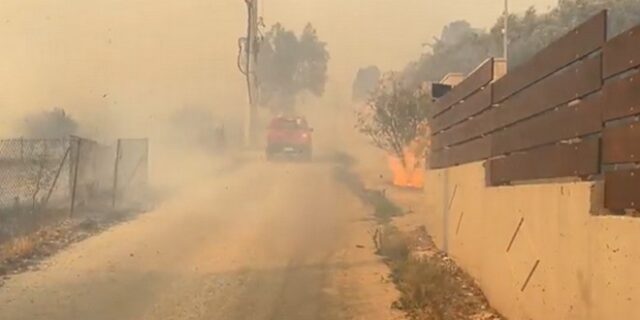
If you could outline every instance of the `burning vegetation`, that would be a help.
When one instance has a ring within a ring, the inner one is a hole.
[[[393,176],[393,184],[402,187],[419,188],[423,187],[423,170],[428,142],[428,132],[427,115],[428,105],[432,100],[426,88],[413,89],[405,84],[396,74],[386,74],[367,103],[357,113],[357,127],[359,131],[371,139],[375,146],[385,151],[388,155],[388,163]]]

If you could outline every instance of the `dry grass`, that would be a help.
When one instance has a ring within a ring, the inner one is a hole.
[[[7,274],[24,270],[43,258],[49,256],[72,243],[84,239],[92,234],[101,230],[101,228],[94,220],[88,219],[83,220],[67,221],[55,225],[43,227],[39,230],[26,235],[17,237],[9,240],[0,245],[0,276]]]
[[[377,219],[380,225],[373,238],[378,253],[385,258],[392,271],[392,278],[402,295],[393,305],[406,313],[410,318],[416,320],[483,320],[504,319],[491,309],[482,292],[475,284],[473,279],[459,268],[445,255],[439,252],[424,228],[408,233],[403,233],[392,224],[392,218],[403,214],[403,209],[387,198],[385,192],[367,189],[357,175],[349,170],[350,162],[346,159],[334,168],[334,177],[343,183],[364,202],[372,206],[374,210],[373,214]]]
[[[37,242],[34,236],[25,236],[19,238],[13,239],[9,241],[0,247],[0,262],[5,261],[12,261],[29,257],[33,255],[37,247]]]
[[[447,257],[437,251],[431,241],[426,242],[424,233],[406,234],[401,232],[392,226],[385,226],[379,241],[379,253],[387,258],[392,271],[392,277],[401,293],[401,297],[393,306],[404,311],[414,320],[452,320],[475,319],[479,320],[504,319],[490,308],[480,289],[476,286],[472,278],[464,272]],[[432,247],[423,252],[430,252],[425,255],[415,255],[416,250],[423,250],[427,242]]]
[[[403,294],[397,303],[397,307],[403,310],[407,310],[415,319],[431,319],[435,320],[454,319],[459,319],[451,314],[452,312],[451,299],[455,297],[457,288],[456,283],[444,267],[429,258],[425,260],[420,261],[412,259],[408,259],[396,265],[394,272],[394,278],[397,278],[398,287]]]
[[[364,202],[372,206],[374,211],[373,214],[381,223],[388,223],[392,218],[403,214],[402,209],[387,198],[384,191],[367,189],[364,185],[360,178],[347,167],[343,165],[339,165],[334,168],[334,177],[339,181],[343,183],[356,195]]]
[[[384,225],[382,229],[378,233],[378,238],[376,244],[378,251],[377,253],[385,257],[391,261],[402,261],[408,259],[410,252],[407,236],[400,232],[392,225]]]

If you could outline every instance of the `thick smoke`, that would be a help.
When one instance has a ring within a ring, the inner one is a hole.
[[[67,114],[63,108],[55,108],[54,109],[28,115],[24,119],[20,130],[23,136],[27,138],[62,138],[76,134],[79,127],[77,121]]]
[[[356,76],[352,86],[352,97],[353,101],[363,101],[369,98],[371,94],[376,88],[380,80],[381,74],[380,69],[376,66],[368,66],[368,67],[359,69]]]
[[[177,142],[185,146],[196,147],[204,151],[219,151],[224,148],[226,141],[226,136],[225,127],[223,123],[220,119],[216,119],[211,111],[207,108],[195,106],[187,106],[175,112],[171,118],[171,122],[174,127],[172,131]]]
[[[326,48],[326,44],[319,39],[315,29],[311,24],[307,25],[299,36],[292,31],[286,29],[280,24],[275,24],[265,35],[260,48],[258,74],[260,90],[260,101],[262,105],[267,106],[276,112],[291,111],[295,105],[297,96],[301,93],[308,92],[318,97],[324,94],[327,77],[329,54]]]
[[[640,22],[640,2],[635,0],[567,0],[561,2],[549,12],[539,13],[532,7],[521,15],[510,15],[509,20],[510,30],[509,34],[510,40],[509,65],[512,69],[525,62],[540,50],[568,31],[603,9],[609,9],[609,36],[612,36],[633,26]],[[417,88],[423,81],[437,81],[450,72],[468,73],[488,57],[503,57],[503,17],[499,17],[492,28],[488,30],[475,29],[467,21],[455,21],[444,27],[441,36],[430,43],[431,50],[423,55],[416,61],[409,64],[404,71],[405,81]]]

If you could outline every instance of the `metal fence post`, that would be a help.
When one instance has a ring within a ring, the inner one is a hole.
[[[78,172],[80,164],[79,162],[80,160],[80,155],[81,143],[82,139],[81,138],[77,138],[75,159],[75,163],[73,175],[73,180],[71,198],[70,216],[72,217],[75,209],[75,204],[77,188],[77,182]]]
[[[53,192],[53,191],[57,184],[60,175],[64,165],[69,155],[71,147],[69,145],[66,150],[57,170],[55,174],[54,179],[49,189],[46,197],[41,205],[41,206],[40,210],[44,209],[47,205]]]
[[[20,160],[23,161],[24,161],[24,137],[21,137],[20,140]]]
[[[117,140],[116,150],[116,154],[114,166],[113,188],[112,191],[112,208],[116,207],[117,190],[118,184],[118,173],[119,161],[121,157],[121,139]]]

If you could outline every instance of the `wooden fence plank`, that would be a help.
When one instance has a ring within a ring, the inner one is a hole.
[[[481,136],[484,132],[488,132],[493,126],[493,117],[494,113],[493,110],[485,112],[477,116],[450,129],[437,134],[432,137],[432,145],[434,149],[439,149],[457,144]]]
[[[636,67],[640,66],[640,25],[635,27],[615,37],[607,42],[603,48],[603,74],[605,78],[608,78],[615,75]]]
[[[513,154],[502,158],[490,160],[488,164],[490,177],[489,181],[493,185],[498,185],[514,181],[555,178],[595,174],[599,172],[599,139],[589,139],[573,144],[563,144],[543,147],[535,149],[522,153]]]
[[[494,133],[492,141],[492,155],[495,156],[507,153],[526,149],[598,132],[602,129],[602,95],[596,94],[572,106],[564,106],[557,109],[540,115],[516,124],[505,129]]]
[[[517,94],[505,101],[498,107],[492,108],[469,120],[440,133],[433,137],[434,148],[439,148],[456,144],[479,136],[522,120],[596,91],[602,86],[601,71],[601,59],[599,55],[574,65],[567,69],[555,74]]]
[[[574,65],[567,69],[553,75],[521,92],[509,99],[503,102],[496,115],[494,121],[494,125],[498,128],[503,127],[518,121],[587,95],[596,91],[602,87],[601,70],[601,56],[596,56]]]
[[[431,125],[432,132],[438,132],[444,129],[446,129],[466,119],[483,111],[491,106],[492,101],[492,97],[491,95],[492,91],[490,87],[488,87],[483,90],[477,92],[460,103],[456,104],[451,108],[432,120]]]
[[[458,146],[450,148],[449,151],[450,162],[454,165],[458,165],[486,159],[490,156],[490,152],[491,144],[490,137],[485,137],[483,138],[474,140]]]
[[[430,162],[430,167],[435,169],[453,166],[487,159],[490,155],[491,144],[490,137],[485,137],[483,138],[474,140],[451,148],[435,151],[432,155]]]
[[[489,131],[494,127],[493,123],[493,119],[495,115],[495,110],[498,108],[494,108],[490,110],[480,114],[469,120],[440,133],[432,137],[432,141],[433,147],[437,149],[452,145],[478,137],[484,133]]]
[[[427,161],[430,169],[437,169],[444,168],[448,167],[447,156],[445,150],[432,150],[429,155],[429,160]]]
[[[519,91],[529,86],[539,80],[559,70],[573,62],[586,56],[596,51],[602,47],[606,40],[606,11],[602,11],[541,51],[530,60],[514,70],[508,73],[503,77],[494,83],[494,103],[500,102]]]
[[[603,116],[605,120],[612,120],[629,116],[640,114],[640,77],[637,75],[627,77],[613,80],[605,85],[603,89],[604,101],[606,101],[606,105],[603,111]]]
[[[633,209],[640,209],[640,187],[640,172],[639,168],[634,170],[628,170],[614,171],[605,173],[605,207],[612,210]]]
[[[607,164],[635,162],[640,162],[640,122],[635,122],[633,123],[618,127],[608,127],[603,130],[602,161]]]
[[[430,116],[434,117],[443,112],[453,105],[466,98],[493,80],[494,63],[494,59],[489,59],[482,64],[459,84],[454,87],[445,95],[437,101]]]

